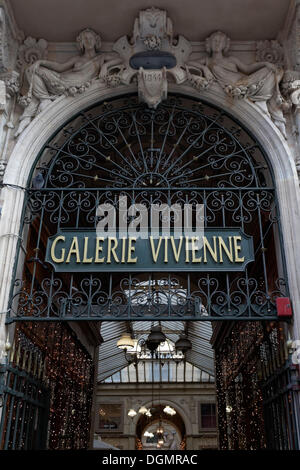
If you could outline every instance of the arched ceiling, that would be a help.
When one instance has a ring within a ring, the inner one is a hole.
[[[99,31],[105,41],[113,41],[126,34],[131,35],[134,21],[140,9],[144,9],[154,6],[162,9],[166,9],[174,24],[175,34],[181,34],[191,41],[200,41],[216,30],[223,30],[234,40],[259,40],[275,38],[284,25],[284,21],[288,11],[290,0],[184,0],[157,0],[153,2],[146,0],[79,0],[10,0],[19,28],[24,31],[25,35],[57,42],[73,42],[79,31],[87,26]]]

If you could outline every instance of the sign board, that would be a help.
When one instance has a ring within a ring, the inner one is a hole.
[[[202,236],[160,236],[155,238],[150,235],[144,238],[129,235],[125,237],[116,236],[100,237],[93,230],[71,230],[63,229],[55,235],[49,238],[47,244],[45,261],[51,263],[57,272],[173,272],[244,271],[247,264],[254,261],[253,237],[247,235],[237,228],[207,228]]]

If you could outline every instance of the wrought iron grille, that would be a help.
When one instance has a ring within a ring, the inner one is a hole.
[[[260,145],[238,122],[225,112],[202,101],[196,101],[186,97],[172,96],[155,110],[150,110],[133,96],[101,103],[80,113],[62,127],[46,144],[38,157],[26,195],[21,235],[27,244],[27,255],[22,279],[17,279],[12,289],[10,312],[6,321],[25,320],[135,320],[141,319],[186,320],[249,320],[276,319],[275,297],[287,295],[280,225],[276,196],[271,173]],[[194,209],[197,204],[204,204],[204,228],[240,228],[254,239],[255,261],[242,273],[219,272],[166,274],[156,273],[122,273],[58,274],[44,260],[47,238],[64,228],[81,229],[95,229],[99,220],[96,207],[103,203],[110,203],[119,211],[119,195],[127,196],[129,204],[191,204]]]
[[[46,447],[50,401],[50,392],[45,381],[45,359],[40,349],[35,345],[24,335],[19,334],[19,340],[18,347],[12,351],[9,361],[0,365],[0,396],[3,401],[1,409],[0,426],[0,449],[5,450],[22,450],[45,449]]]

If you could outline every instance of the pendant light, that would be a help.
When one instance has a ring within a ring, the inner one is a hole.
[[[162,331],[161,325],[157,325],[152,327],[149,335],[147,341],[153,343],[151,342],[159,344],[164,342],[166,341],[166,337],[164,333]]]
[[[192,346],[192,345],[186,334],[180,334],[179,339],[176,341],[175,346],[176,351],[180,351],[184,354],[193,347]]]
[[[145,414],[146,414],[148,410],[145,406],[141,406],[138,411],[140,412],[138,413]]]
[[[133,419],[137,414],[137,413],[134,409],[130,409],[128,412],[128,416]]]
[[[118,341],[117,343],[117,347],[120,349],[132,350],[135,346],[135,341],[132,339],[130,334],[128,333],[123,333],[121,337]]]

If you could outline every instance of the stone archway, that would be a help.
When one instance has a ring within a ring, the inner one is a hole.
[[[6,260],[15,255],[17,247],[17,241],[21,236],[19,230],[23,204],[23,191],[32,173],[33,167],[33,160],[35,150],[40,150],[46,135],[51,135],[53,130],[49,125],[42,137],[35,134],[50,116],[54,112],[61,111],[61,121],[65,122],[67,114],[62,108],[66,100],[61,99],[46,110],[38,125],[34,121],[30,128],[24,133],[16,147],[15,154],[11,159],[12,163],[8,167],[3,191],[5,192],[5,204],[3,211],[2,227],[3,231],[0,241],[0,249],[6,250]],[[284,182],[284,174],[289,176],[291,182],[295,185],[295,171],[289,159],[290,158],[285,145],[279,133],[268,121],[267,125],[265,120],[255,107],[237,104],[234,109],[230,110],[231,114],[242,112],[243,119],[255,116],[258,122],[260,118],[273,136],[273,141],[278,143],[281,153],[273,153],[268,155],[273,165],[276,183],[279,189],[279,206],[287,202],[291,193]],[[288,237],[291,237],[291,233],[287,231],[287,221],[293,220],[295,228],[299,220],[286,210],[283,214],[283,235],[285,242],[286,256],[293,253],[292,262],[295,263],[295,253],[289,244]],[[12,271],[10,263],[6,263],[3,273],[3,282],[1,287],[3,294],[3,312],[7,306],[8,294]],[[295,281],[298,271],[289,265],[289,259],[287,259],[290,277]],[[205,97],[214,101],[222,101],[218,93],[214,94],[210,92]],[[68,103],[72,109],[82,109],[77,101],[70,100]],[[85,98],[86,102],[96,96],[95,90],[91,89]],[[295,201],[288,206],[289,211],[296,210]],[[22,161],[20,151],[25,153],[26,159]],[[285,153],[288,158],[284,162],[281,156]],[[3,322],[2,335],[6,336],[4,332],[4,319]],[[297,305],[297,298],[294,302],[294,309]],[[261,134],[260,141],[264,140]],[[15,212],[11,213],[14,206]],[[275,155],[278,159],[275,163]],[[81,106],[84,100],[82,99]]]
[[[136,435],[138,442],[142,444],[144,450],[157,449],[157,436],[156,429],[160,424],[163,428],[163,432],[162,434],[164,442],[160,447],[161,450],[184,450],[185,446],[185,441],[187,433],[183,417],[178,412],[173,416],[168,416],[163,411],[165,404],[156,404],[155,408],[156,410],[151,418],[147,418],[147,416],[143,415],[138,419],[136,426]],[[146,431],[151,432],[155,436],[148,438],[144,435]]]
[[[4,180],[3,197],[5,201],[2,213],[1,226],[0,251],[6,261],[1,276],[0,304],[3,312],[7,310],[12,271],[11,259],[14,259],[19,235],[19,229],[23,204],[24,193],[22,188],[25,187],[37,155],[46,139],[61,125],[77,111],[102,98],[121,95],[135,89],[134,87],[122,87],[109,91],[104,87],[94,85],[86,93],[75,99],[69,98],[60,98],[42,112],[38,119],[34,120],[18,141],[8,165]],[[287,268],[292,295],[293,305],[296,320],[294,326],[294,335],[298,334],[299,328],[297,316],[299,303],[297,286],[299,273],[296,260],[298,256],[294,254],[298,247],[294,243],[295,237],[299,230],[298,204],[294,197],[298,181],[294,162],[285,142],[276,127],[253,105],[243,102],[230,103],[229,111],[250,129],[259,140],[269,158],[273,171],[278,194],[279,206],[285,209],[281,211],[284,246],[286,256]],[[228,110],[228,102],[222,91],[216,88],[202,93],[203,97],[223,108]],[[172,91],[179,91],[190,96],[196,96],[196,92],[188,87],[180,87],[173,84]],[[4,315],[1,319],[1,337],[3,341],[6,336]]]

